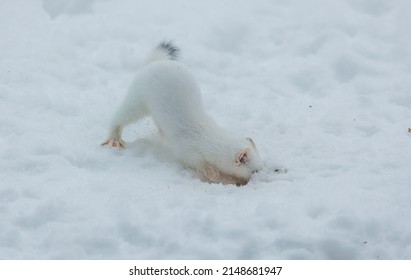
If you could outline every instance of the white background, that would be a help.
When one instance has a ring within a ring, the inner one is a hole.
[[[331,278],[336,280],[353,279],[388,279],[405,280],[410,278],[409,261],[285,261],[280,261],[0,261],[0,276],[4,279],[12,280],[27,279],[33,279],[52,280],[57,278],[62,280],[79,279],[119,279],[139,279],[143,280],[158,279],[225,279],[229,280],[242,279],[275,279],[288,280],[305,279],[326,280]],[[129,270],[135,266],[142,268],[174,269],[188,267],[190,272],[197,268],[204,268],[213,269],[213,276],[129,276]],[[267,267],[278,266],[282,267],[280,275],[257,276],[241,275],[226,276],[222,275],[223,267]]]

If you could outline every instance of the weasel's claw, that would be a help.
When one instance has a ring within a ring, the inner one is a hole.
[[[110,147],[117,147],[123,149],[125,148],[125,144],[123,140],[121,139],[109,139],[107,140],[101,144],[103,146],[108,145]]]

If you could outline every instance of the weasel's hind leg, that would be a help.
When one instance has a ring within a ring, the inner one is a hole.
[[[111,130],[109,137],[100,145],[104,146],[107,145],[110,147],[116,147],[124,149],[125,147],[125,143],[121,138],[121,127],[119,126]]]
[[[121,137],[122,131],[125,126],[129,124],[137,121],[141,119],[146,116],[147,116],[148,112],[146,108],[142,102],[137,102],[134,106],[126,101],[119,108],[116,113],[113,119],[110,131],[109,136],[101,145],[103,146],[107,145],[111,147],[125,148],[125,143]]]

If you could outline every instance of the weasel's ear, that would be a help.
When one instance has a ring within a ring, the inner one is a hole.
[[[215,183],[219,182],[220,176],[220,174],[217,168],[214,166],[207,163],[204,165],[202,172],[205,178],[206,179],[210,182],[215,182]]]
[[[254,142],[251,138],[246,138],[250,143],[255,150],[256,146]]]
[[[236,161],[237,166],[238,166],[242,165],[246,163],[248,159],[248,155],[249,151],[250,150],[246,149],[237,154]]]

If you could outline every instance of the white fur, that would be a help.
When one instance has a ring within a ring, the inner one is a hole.
[[[128,124],[150,115],[163,134],[170,147],[175,158],[185,166],[197,171],[201,178],[210,182],[222,183],[226,184],[231,183],[242,185],[248,182],[252,173],[261,169],[263,164],[255,148],[254,142],[250,139],[234,139],[217,125],[204,110],[200,90],[194,78],[185,66],[181,62],[170,60],[165,50],[157,49],[151,55],[148,60],[148,64],[140,70],[131,86],[125,99],[113,118],[109,138],[102,144],[111,146],[124,147],[124,143],[121,139],[122,129]]]

